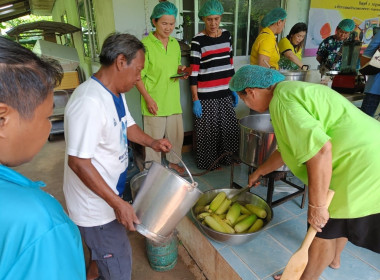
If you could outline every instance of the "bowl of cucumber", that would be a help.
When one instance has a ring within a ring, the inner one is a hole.
[[[263,230],[271,221],[273,217],[273,211],[266,201],[259,196],[248,192],[241,194],[235,203],[229,198],[239,191],[238,189],[213,189],[205,192],[199,199],[196,204],[192,207],[191,212],[194,219],[203,233],[214,241],[230,245],[238,245],[246,243],[250,241],[260,234]]]

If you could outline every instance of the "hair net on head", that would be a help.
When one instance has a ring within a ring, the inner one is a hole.
[[[354,30],[355,26],[355,22],[351,19],[343,19],[338,25],[339,28],[346,32],[350,32]]]
[[[287,12],[282,8],[277,8],[273,9],[268,13],[264,16],[261,22],[261,26],[263,27],[267,27],[275,23],[279,20],[284,20],[287,16]]]
[[[198,16],[201,21],[203,17],[206,17],[212,15],[221,15],[225,12],[224,11],[222,4],[219,1],[215,0],[209,0],[203,5],[199,11]]]
[[[164,15],[172,15],[176,18],[178,11],[177,7],[174,4],[170,2],[166,1],[167,2],[161,2],[155,6],[150,17],[151,23],[154,28],[153,21],[153,19],[158,19],[162,17]]]
[[[237,92],[245,90],[247,88],[267,88],[275,84],[284,80],[285,76],[279,73],[279,71],[268,68],[266,68],[256,65],[245,65],[238,70],[231,79],[229,83],[229,88],[233,91],[237,91]]]

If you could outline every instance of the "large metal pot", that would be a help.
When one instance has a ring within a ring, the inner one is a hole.
[[[271,123],[269,114],[257,114],[247,116],[239,120],[240,130],[240,134],[239,155],[241,160],[245,163],[251,166],[257,167],[264,163],[272,153],[276,150],[277,144],[274,133],[273,127]]]
[[[202,193],[198,188],[186,166],[185,167],[190,176],[192,183],[190,183],[180,176],[160,164],[153,162],[139,188],[135,199],[133,203],[133,207],[141,223],[135,226],[137,231],[148,238],[157,242],[164,242],[171,234],[179,222],[187,213],[196,202]],[[135,179],[134,183],[139,181]]]
[[[250,241],[254,238],[258,236],[269,223],[272,220],[273,214],[272,208],[269,206],[265,200],[258,196],[249,192],[247,192],[239,197],[239,202],[244,204],[249,203],[260,207],[266,210],[267,216],[264,220],[264,226],[259,231],[252,233],[231,234],[223,233],[214,230],[204,225],[197,219],[195,214],[194,209],[197,205],[205,205],[209,204],[212,200],[219,192],[224,191],[227,195],[236,193],[240,190],[234,189],[213,189],[215,190],[206,191],[201,197],[195,206],[191,210],[193,218],[197,223],[201,230],[209,237],[214,240],[218,242],[227,244],[232,245],[239,245]]]
[[[280,70],[280,73],[284,75],[285,76],[285,80],[292,81],[305,81],[306,77],[308,71],[304,70]]]
[[[269,113],[264,113],[262,114],[249,115],[239,120],[240,130],[239,158],[245,163],[256,168],[266,161],[269,157],[277,148],[277,143],[271,122]],[[275,171],[289,171],[288,167],[285,165]]]

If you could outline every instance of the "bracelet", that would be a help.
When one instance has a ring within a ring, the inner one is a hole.
[[[321,206],[317,206],[311,205],[309,202],[308,206],[309,204],[309,207],[317,209],[326,208],[326,205]]]

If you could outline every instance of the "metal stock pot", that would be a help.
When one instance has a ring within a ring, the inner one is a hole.
[[[280,73],[284,75],[285,76],[285,80],[292,81],[305,81],[307,73],[308,73],[309,66],[304,64],[300,70],[280,70]]]
[[[277,143],[274,132],[271,122],[269,113],[265,113],[261,114],[249,115],[239,120],[240,129],[240,133],[239,156],[242,161],[247,164],[256,168],[263,164],[276,149],[277,147]],[[282,168],[277,169],[277,171],[287,171],[289,170],[285,164]]]
[[[192,180],[192,184],[171,170],[158,163],[153,162],[149,169],[146,173],[141,173],[135,176],[132,180],[132,187],[135,198],[133,203],[133,207],[141,224],[136,225],[136,229],[139,233],[156,242],[164,242],[171,234],[179,222],[187,213],[196,202],[202,193],[197,187],[198,184],[194,181],[192,176],[185,164],[181,161]]]

